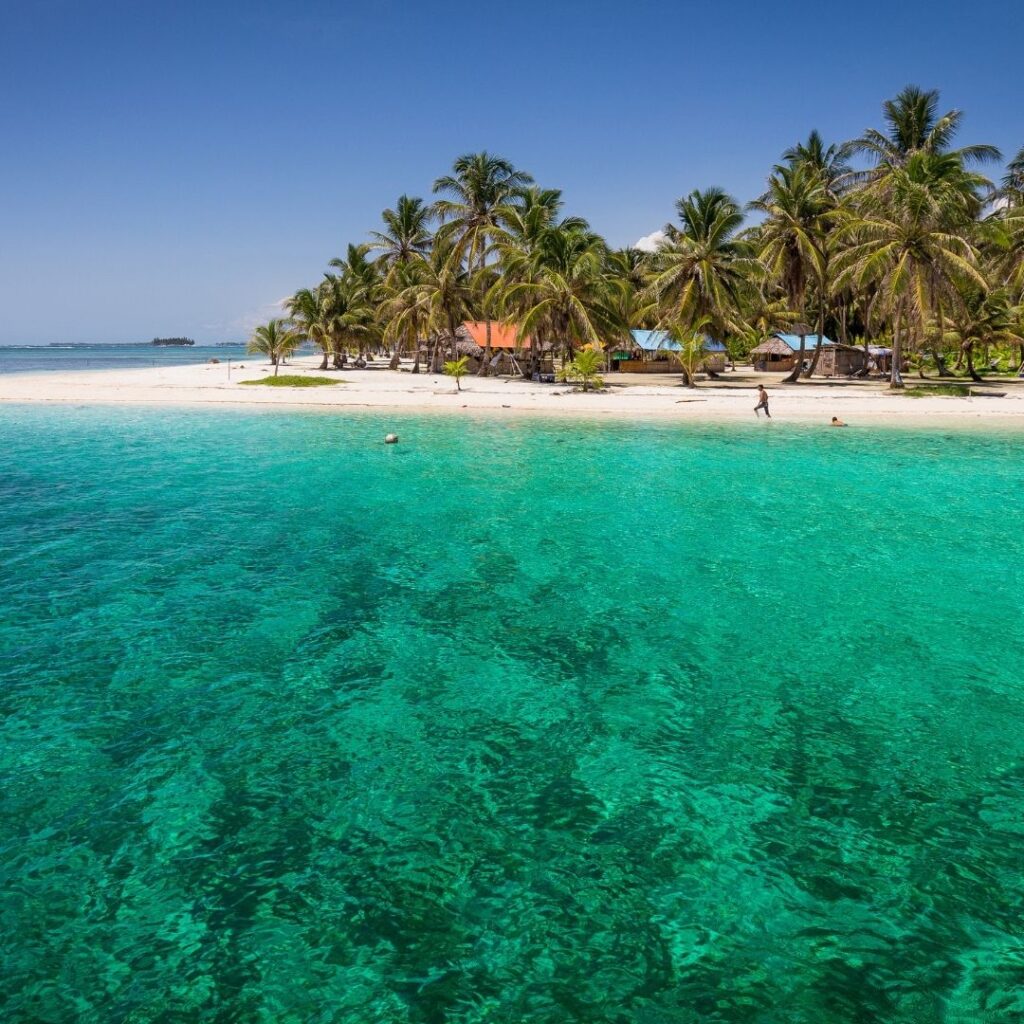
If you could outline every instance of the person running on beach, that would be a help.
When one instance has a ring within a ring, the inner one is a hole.
[[[755,407],[755,415],[759,418],[759,410],[763,408],[766,414],[767,418],[771,418],[768,402],[768,395],[763,385],[758,384],[758,403]]]

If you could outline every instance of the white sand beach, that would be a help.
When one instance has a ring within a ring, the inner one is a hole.
[[[1005,379],[973,387],[972,397],[912,397],[888,392],[884,381],[817,380],[784,386],[775,374],[756,373],[741,368],[694,388],[683,388],[676,376],[609,374],[602,393],[582,393],[565,384],[537,384],[518,379],[466,377],[459,392],[451,378],[433,374],[388,371],[383,363],[368,368],[321,372],[316,355],[291,360],[284,373],[333,377],[342,382],[330,387],[280,387],[246,386],[241,382],[265,377],[272,372],[265,360],[146,368],[63,371],[0,375],[0,402],[289,408],[487,414],[671,419],[683,422],[720,421],[753,421],[756,385],[763,382],[768,389],[774,421],[828,424],[834,415],[851,425],[913,426],[917,425],[990,426],[1024,429],[1024,381]],[[925,383],[908,377],[909,387]]]

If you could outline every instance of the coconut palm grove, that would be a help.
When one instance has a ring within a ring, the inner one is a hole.
[[[490,325],[511,324],[521,341],[536,337],[538,344],[519,354],[522,373],[536,373],[541,352],[550,348],[568,365],[584,350],[610,350],[634,328],[661,329],[680,339],[684,353],[694,339],[710,336],[723,342],[735,362],[777,330],[801,336],[801,347],[789,381],[814,376],[821,347],[803,348],[807,335],[830,336],[843,343],[890,346],[890,387],[903,388],[905,367],[940,378],[981,380],[980,372],[1018,372],[1024,365],[1024,147],[1003,168],[1000,150],[983,143],[962,144],[963,111],[943,108],[939,92],[912,85],[882,104],[881,123],[852,140],[827,140],[816,130],[783,151],[767,177],[764,193],[745,205],[713,184],[680,197],[659,241],[646,249],[613,249],[579,216],[566,214],[559,189],[545,187],[504,157],[485,152],[465,154],[433,184],[431,199],[402,194],[365,241],[348,245],[318,284],[298,290],[287,302],[287,316],[274,327],[279,346],[267,348],[264,329],[254,340],[254,347],[276,359],[306,339],[323,350],[323,367],[344,365],[349,353],[391,351],[393,369],[404,354],[436,373],[456,356],[457,329],[464,320],[486,322],[487,334],[479,374],[491,372]]]

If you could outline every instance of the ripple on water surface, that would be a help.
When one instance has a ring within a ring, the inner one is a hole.
[[[712,428],[441,419],[403,421],[401,446],[380,443],[390,425],[375,417],[0,408],[0,704],[1,1001],[8,1021],[524,1022],[1006,1022],[1024,1015],[1024,825],[1024,544],[1019,529],[1024,462],[1010,437]]]

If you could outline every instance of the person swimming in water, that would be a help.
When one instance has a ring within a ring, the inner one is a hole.
[[[759,419],[759,411],[763,408],[766,414],[767,418],[771,418],[768,402],[768,395],[763,385],[758,384],[758,404],[754,407],[755,414]]]
[[[831,420],[831,427],[846,427],[847,424],[834,415]]]

